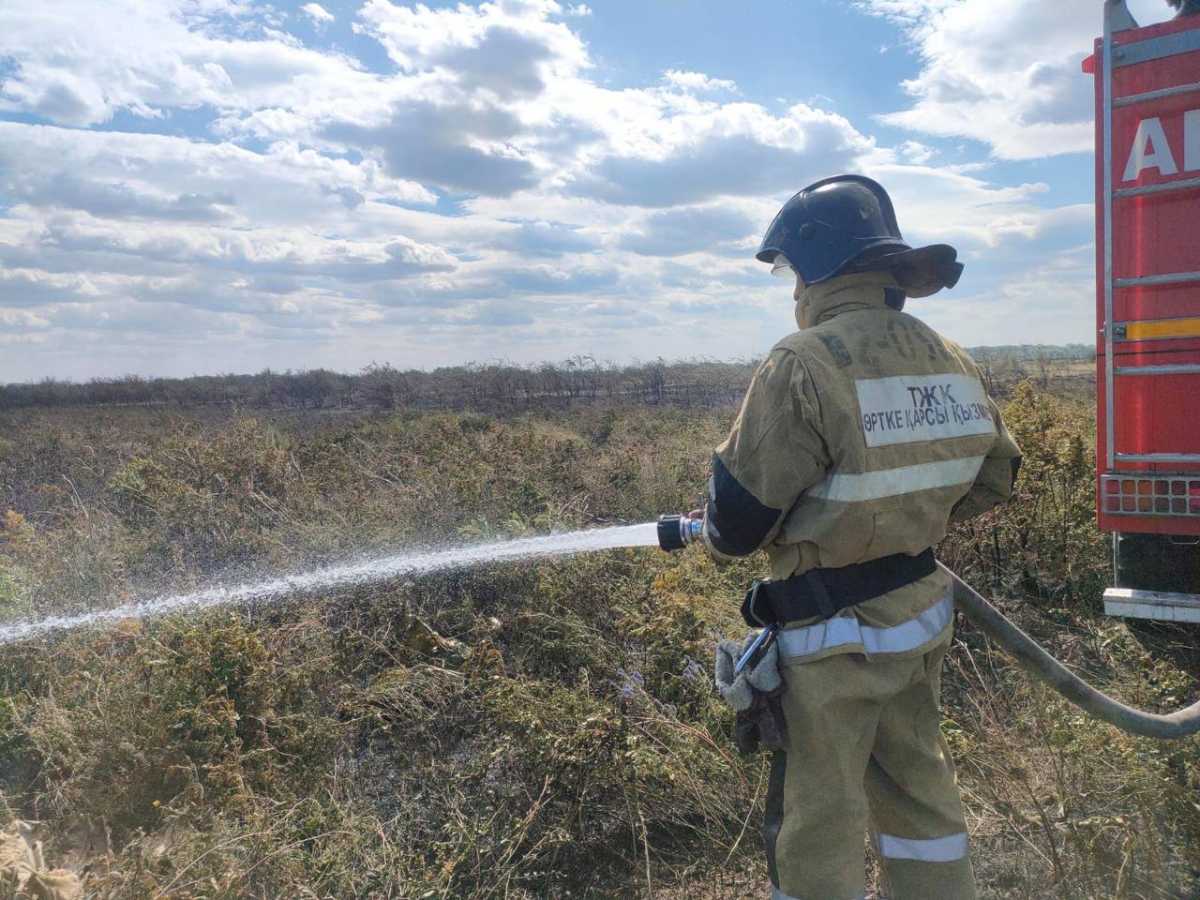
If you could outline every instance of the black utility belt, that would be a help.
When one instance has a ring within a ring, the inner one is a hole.
[[[780,581],[755,581],[746,595],[741,609],[744,620],[750,627],[764,627],[817,617],[828,619],[845,609],[913,583],[935,572],[937,567],[933,551],[930,547],[916,556],[900,553],[858,564],[836,568],[817,568]]]

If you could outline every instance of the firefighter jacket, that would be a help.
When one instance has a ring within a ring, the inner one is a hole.
[[[842,276],[807,289],[796,316],[806,326],[779,342],[756,372],[730,435],[715,453],[702,537],[717,560],[766,549],[772,579],[782,579],[819,567],[844,567],[900,553],[915,555],[939,543],[952,519],[977,514],[1010,497],[1021,453],[1003,425],[997,405],[987,397],[976,365],[964,351],[916,318],[886,306],[885,299],[896,284],[886,272]],[[790,623],[780,637],[781,653],[790,658],[815,659],[841,652],[921,655],[951,631],[952,607],[947,579],[939,572],[846,610],[831,620]]]

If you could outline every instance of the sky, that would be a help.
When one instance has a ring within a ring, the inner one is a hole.
[[[870,175],[889,189],[909,243],[954,243],[967,267],[956,289],[909,303],[909,310],[964,345],[1091,342],[1094,329],[1091,80],[1079,68],[1100,28],[1101,0],[617,0],[405,4],[391,0],[260,3],[220,0],[49,0],[35,4],[0,3],[0,382],[327,368],[353,372],[375,362],[409,369],[498,360],[524,364],[586,356],[602,361],[754,358],[794,328],[790,287],[753,259],[758,242],[781,203],[806,184],[843,171]],[[1170,17],[1165,0],[1130,0],[1142,25]]]

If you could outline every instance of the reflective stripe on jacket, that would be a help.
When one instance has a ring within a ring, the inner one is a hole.
[[[765,547],[772,578],[781,579],[818,567],[841,567],[897,553],[916,554],[941,542],[952,517],[975,515],[1010,497],[1021,453],[1003,425],[998,407],[986,395],[977,367],[963,350],[914,317],[887,307],[884,290],[895,285],[888,274],[873,273],[841,277],[809,289],[804,301],[813,326],[791,334],[776,345],[756,373],[728,439],[715,452],[703,537],[715,557],[741,556]],[[939,573],[864,603],[825,624],[791,623],[805,635],[786,635],[781,647],[786,655],[811,659],[839,652],[922,654],[949,630],[951,619],[946,580]]]

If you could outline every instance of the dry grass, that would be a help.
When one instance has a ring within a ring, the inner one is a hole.
[[[0,649],[0,814],[41,820],[49,858],[81,870],[94,897],[335,897],[456,898],[760,896],[765,881],[758,855],[764,760],[737,758],[729,738],[731,718],[710,693],[707,664],[714,635],[739,631],[735,600],[756,562],[717,571],[697,551],[674,556],[643,550],[453,573],[188,620],[161,620]],[[145,409],[10,414],[0,419],[0,514],[0,615],[88,608],[160,586],[196,584],[217,573],[333,559],[357,547],[406,546],[650,518],[660,511],[690,508],[729,413],[626,408],[504,418],[426,413],[375,417],[168,415]],[[945,726],[959,761],[983,897],[1194,897],[1200,833],[1196,744],[1152,745],[1084,720],[964,628],[948,661]],[[1029,455],[1020,501],[952,535],[941,553],[1075,666],[1122,698],[1153,707],[1181,705],[1194,691],[1193,636],[1137,636],[1097,611],[1106,548],[1092,526],[1088,407],[1025,387],[1015,388],[1007,416]]]

